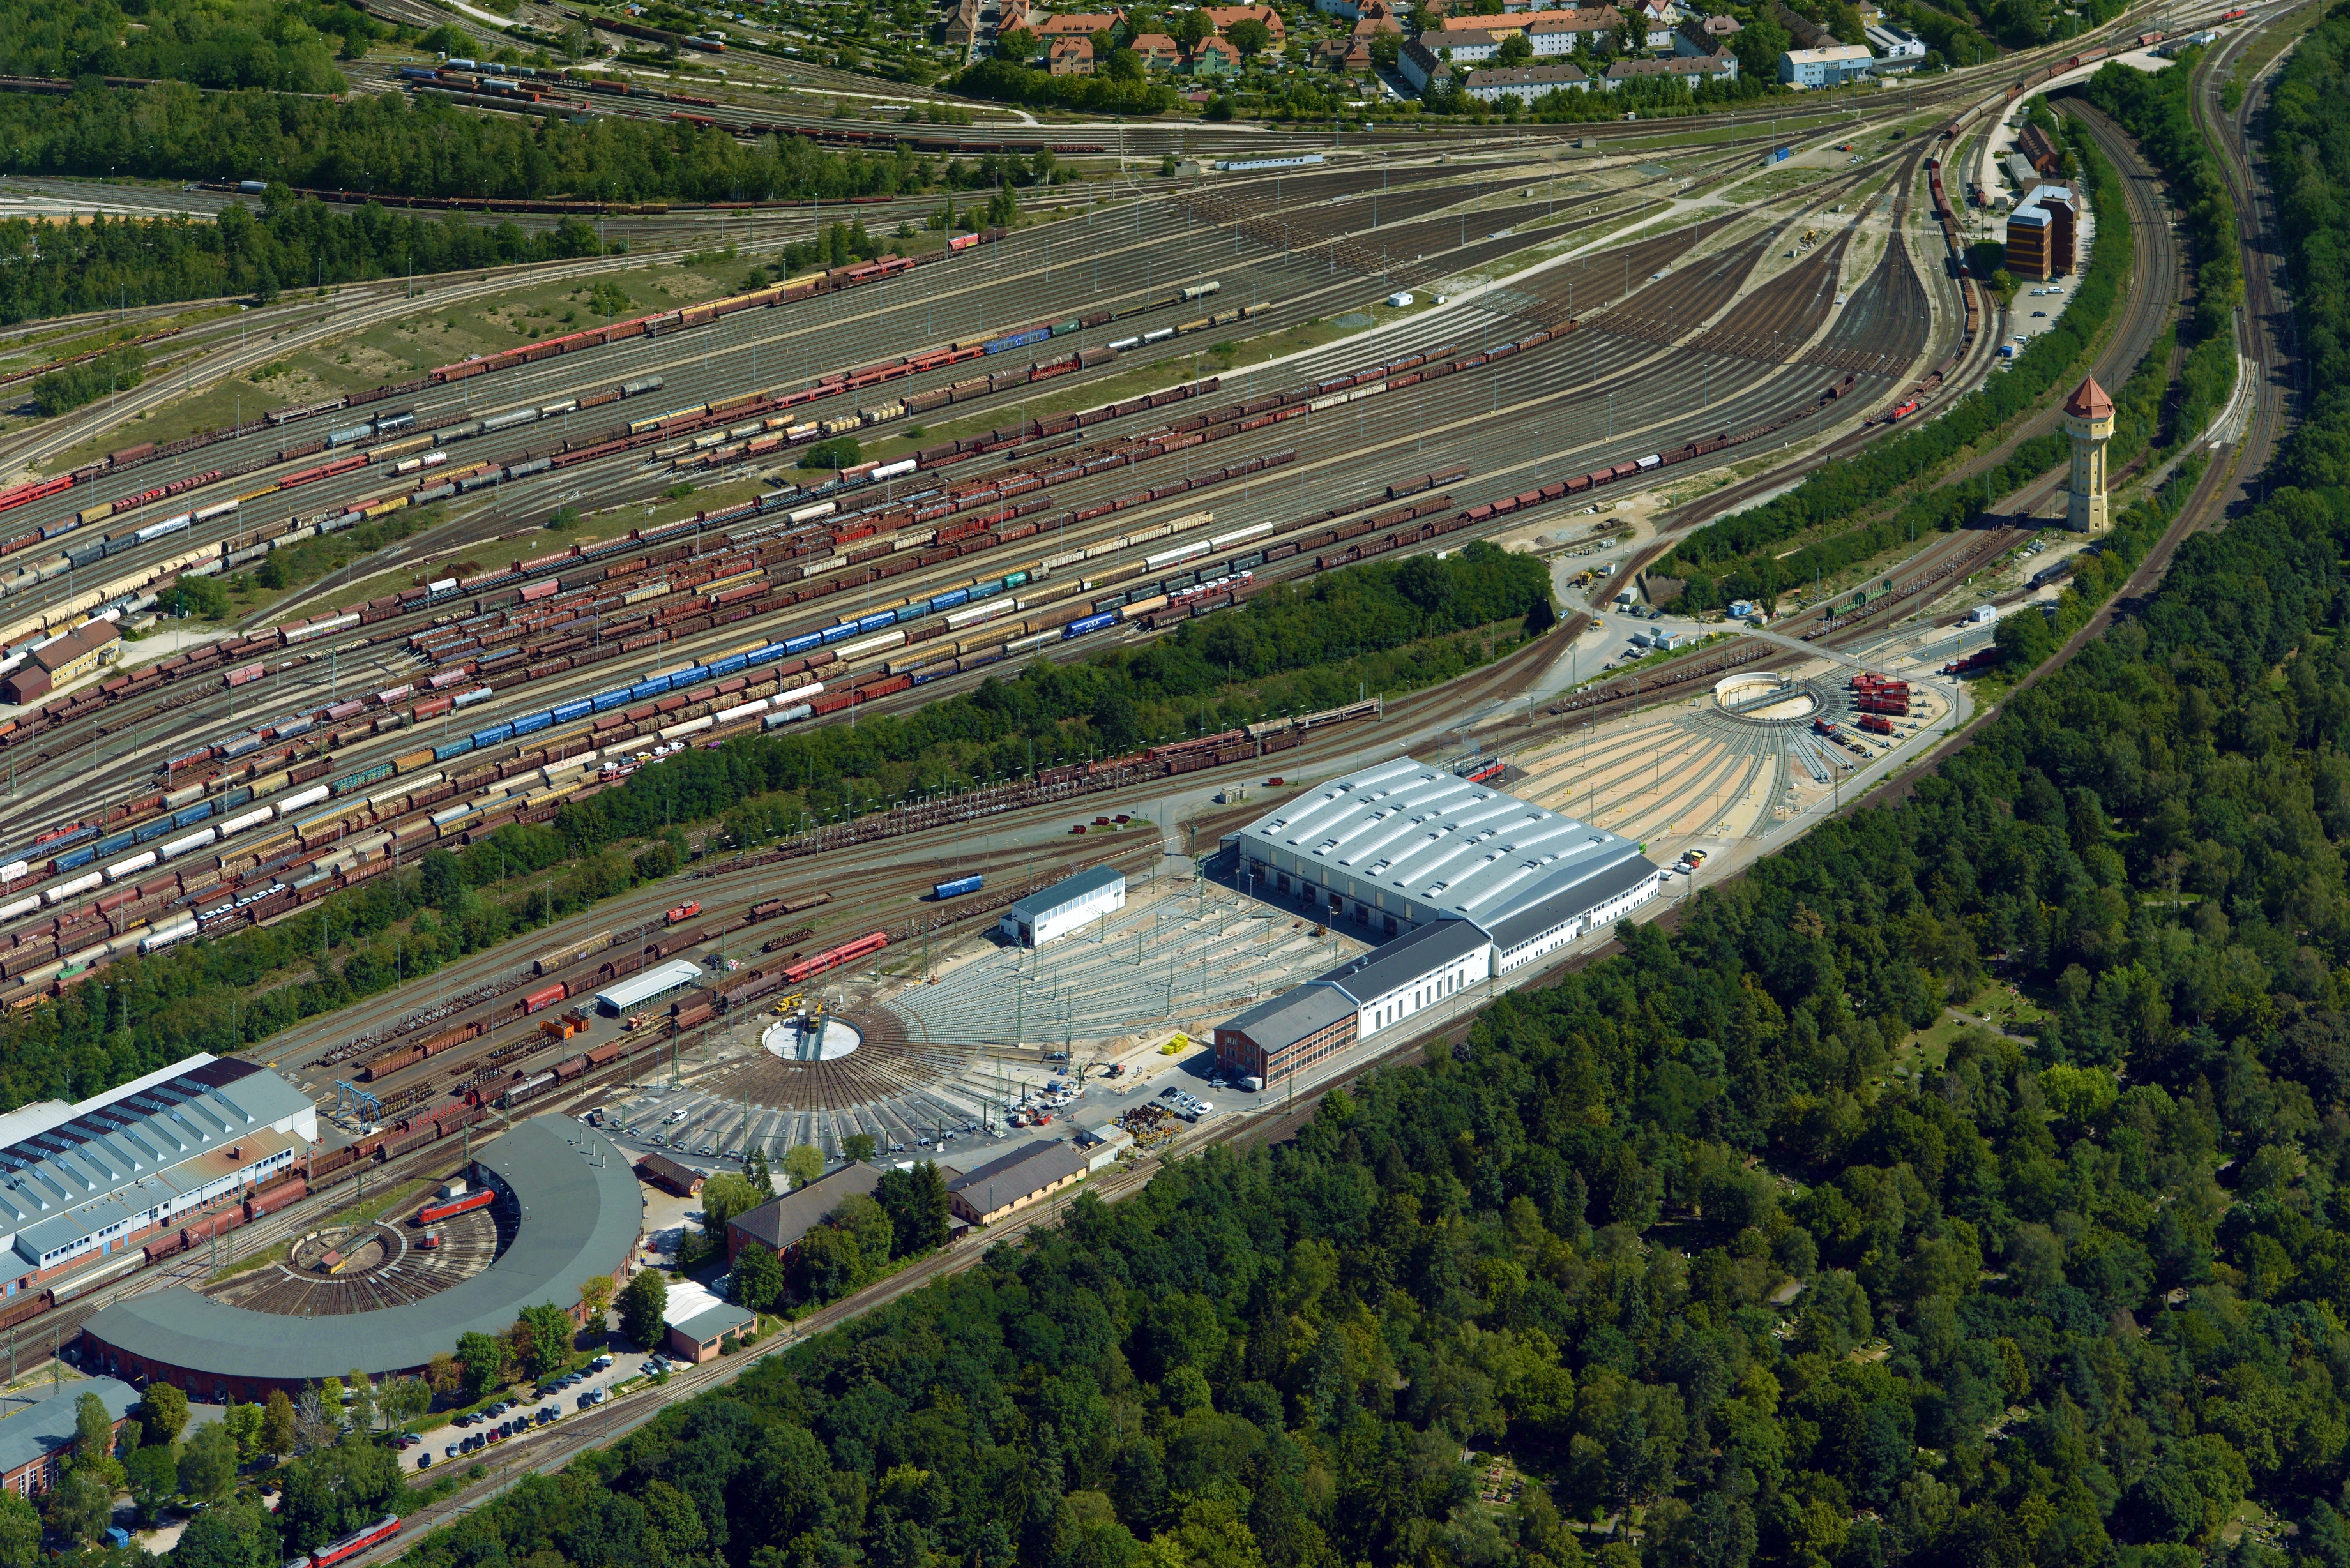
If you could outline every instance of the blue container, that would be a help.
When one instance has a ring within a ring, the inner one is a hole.
[[[1069,624],[1063,628],[1063,639],[1066,640],[1115,626],[1118,618],[1114,610],[1089,616]]]
[[[855,624],[855,630],[861,634],[885,628],[894,624],[897,618],[895,610],[883,610],[861,617]]]
[[[560,705],[550,711],[554,722],[567,722],[577,718],[589,715],[594,710],[594,699],[582,699]]]
[[[929,607],[933,612],[939,612],[957,607],[968,601],[971,593],[966,589],[959,588],[932,597],[929,602]]]
[[[785,654],[796,655],[820,647],[824,639],[821,632],[810,632],[788,639],[782,644]]]
[[[175,814],[172,819],[175,827],[185,827],[211,816],[214,809],[213,802],[206,801],[196,804]]]
[[[444,762],[471,752],[474,747],[474,742],[470,738],[436,745],[432,750],[435,762]]]
[[[709,666],[707,673],[712,677],[725,677],[740,671],[746,667],[749,656],[744,653],[736,653],[722,659]]]
[[[822,642],[828,645],[843,641],[858,635],[860,629],[858,623],[852,622],[827,628],[820,634]]]
[[[590,701],[593,711],[600,713],[623,706],[630,700],[628,690],[619,690],[595,695]]]
[[[789,650],[787,642],[776,641],[765,645],[750,652],[746,657],[748,664],[757,665],[776,660],[785,656]]]
[[[131,846],[135,840],[135,834],[130,831],[125,831],[99,841],[96,847],[97,853],[103,856],[110,856]]]
[[[512,733],[516,736],[533,732],[549,727],[554,722],[552,711],[539,713],[516,720],[512,726]]]
[[[98,852],[95,846],[86,846],[57,857],[54,863],[56,871],[61,873],[74,870],[88,864],[96,858]]]
[[[975,875],[957,879],[940,883],[934,886],[932,896],[935,899],[943,900],[980,890],[984,877]]]
[[[471,738],[474,746],[478,748],[497,744],[510,739],[515,732],[515,725],[509,722],[497,725],[474,732]]]

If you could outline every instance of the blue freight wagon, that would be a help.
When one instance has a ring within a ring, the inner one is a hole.
[[[976,875],[935,884],[932,892],[933,899],[943,900],[980,890],[984,878],[981,876]]]

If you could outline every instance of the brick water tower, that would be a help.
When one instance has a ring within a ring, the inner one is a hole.
[[[2099,532],[2110,526],[2106,486],[2106,447],[2114,431],[2114,404],[2093,376],[2081,383],[2064,404],[2065,426],[2072,442],[2067,518],[2069,527],[2075,532]]]

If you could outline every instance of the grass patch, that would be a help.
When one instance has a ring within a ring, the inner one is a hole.
[[[216,1284],[245,1272],[269,1264],[281,1262],[290,1256],[292,1241],[288,1240],[275,1244],[260,1252],[221,1267],[207,1277],[206,1284]]]

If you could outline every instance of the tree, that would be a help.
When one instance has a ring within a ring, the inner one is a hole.
[[[843,1139],[843,1152],[846,1158],[851,1162],[869,1163],[876,1154],[876,1140],[873,1135],[865,1133],[855,1133]]]
[[[758,1197],[758,1203],[764,1203],[776,1195],[772,1173],[764,1147],[754,1147],[751,1152],[748,1163],[747,1177]]]
[[[1035,58],[1038,52],[1039,39],[1036,32],[1025,27],[1014,27],[999,34],[996,40],[996,52],[1002,58],[1024,64]]]
[[[893,1231],[892,1252],[899,1257],[910,1256],[945,1244],[951,1219],[946,1181],[934,1161],[922,1161],[910,1169],[884,1172],[876,1195],[889,1218]]]
[[[756,1312],[773,1311],[783,1292],[785,1283],[783,1269],[775,1253],[757,1242],[746,1243],[733,1262],[732,1282],[733,1300],[739,1304]]]
[[[129,1487],[140,1521],[152,1524],[164,1506],[179,1490],[180,1454],[169,1444],[154,1444],[133,1450],[125,1465]],[[217,1430],[217,1423],[208,1426],[206,1430]]]
[[[801,468],[841,470],[856,465],[862,461],[860,441],[855,436],[839,436],[819,441],[810,446],[798,463]]]
[[[240,1459],[248,1459],[258,1455],[264,1418],[263,1407],[250,1403],[238,1403],[232,1400],[224,1411],[220,1424],[232,1435]]]
[[[1261,18],[1248,17],[1236,22],[1227,31],[1227,38],[1244,57],[1253,58],[1271,46],[1272,35],[1269,27]]]
[[[186,1427],[190,1416],[189,1403],[184,1393],[170,1383],[155,1382],[149,1385],[142,1398],[140,1417],[145,1443],[167,1446],[177,1442]]]
[[[464,1369],[454,1355],[445,1352],[434,1354],[423,1376],[429,1388],[436,1397],[445,1397],[457,1392],[463,1384]]]
[[[181,1451],[177,1461],[176,1488],[193,1501],[208,1504],[218,1503],[234,1490],[239,1468],[236,1439],[224,1422],[212,1422],[199,1428]]]
[[[534,1378],[544,1378],[561,1366],[571,1353],[577,1327],[568,1312],[551,1302],[523,1308],[517,1324],[525,1332],[528,1348],[523,1359],[525,1370]]]
[[[806,1186],[819,1179],[823,1173],[825,1159],[820,1151],[812,1146],[804,1144],[791,1147],[783,1158],[783,1168],[794,1190]]]
[[[327,1390],[319,1385],[307,1386],[294,1405],[294,1446],[296,1455],[305,1455],[331,1446],[339,1439],[342,1430],[338,1395],[331,1404]],[[328,1386],[339,1387],[339,1379],[328,1379]]]
[[[405,1376],[388,1379],[377,1387],[376,1403],[379,1413],[388,1425],[400,1428],[430,1411],[433,1397],[432,1391],[421,1376]]]
[[[666,1335],[664,1316],[668,1294],[666,1278],[658,1270],[641,1269],[620,1293],[622,1332],[632,1343],[648,1349],[657,1346]]]
[[[425,853],[421,864],[421,892],[425,903],[446,912],[463,900],[467,893],[463,874],[455,856],[445,850],[434,849]]]
[[[77,1542],[94,1543],[110,1524],[113,1506],[113,1490],[105,1480],[88,1470],[77,1469],[46,1495],[46,1510],[50,1529]]]
[[[0,1568],[33,1568],[41,1561],[42,1530],[40,1517],[31,1503],[15,1491],[0,1491]],[[275,1568],[276,1559],[271,1558],[255,1564],[254,1568]]]
[[[470,1397],[479,1398],[506,1382],[508,1375],[509,1353],[507,1342],[499,1336],[469,1330],[459,1336],[455,1355],[463,1371],[465,1390]]]
[[[76,1463],[95,1464],[111,1458],[115,1441],[114,1420],[97,1394],[84,1391],[76,1401]]]
[[[793,1272],[795,1293],[805,1299],[821,1303],[836,1300],[856,1289],[866,1278],[867,1261],[855,1238],[845,1229],[827,1223],[813,1227],[806,1233],[794,1257]]]
[[[764,1199],[753,1181],[745,1176],[728,1172],[712,1176],[705,1182],[702,1193],[704,1232],[713,1240],[723,1239],[729,1220],[755,1208]]]
[[[2001,668],[2018,673],[2035,668],[2054,652],[2056,640],[2046,617],[2040,613],[2035,606],[2027,604],[2000,619],[1993,636],[1999,652]]]
[[[1503,41],[1496,53],[1495,58],[1497,65],[1507,67],[1522,67],[1534,59],[1534,48],[1522,33],[1513,33]]]
[[[271,1516],[248,1502],[202,1511],[191,1521],[169,1559],[173,1568],[273,1568],[284,1556]]]
[[[616,1288],[609,1275],[598,1273],[584,1282],[581,1288],[581,1302],[585,1311],[587,1330],[590,1334],[601,1336],[607,1330],[607,1314],[615,1294]]]
[[[1194,50],[1207,38],[1214,35],[1214,25],[1203,8],[1195,8],[1186,13],[1179,26],[1175,36],[1187,51]]]
[[[272,1389],[266,1400],[258,1438],[261,1451],[280,1457],[293,1453],[296,1440],[296,1414],[291,1401],[282,1389]]]
[[[576,526],[580,520],[581,514],[576,506],[566,504],[557,508],[549,517],[547,526],[550,530],[564,531]]]

